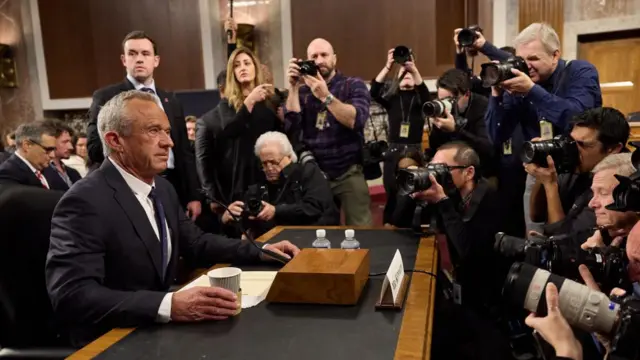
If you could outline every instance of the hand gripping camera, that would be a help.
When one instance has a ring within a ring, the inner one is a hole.
[[[579,163],[579,153],[577,145],[575,141],[569,137],[560,135],[553,139],[533,142],[529,141],[524,143],[522,151],[520,155],[521,159],[524,163],[532,163],[542,167],[548,167],[547,156],[551,156],[555,165],[557,173],[570,173],[575,170]]]
[[[523,58],[518,56],[514,56],[501,63],[485,63],[481,65],[482,69],[480,75],[481,78],[485,87],[494,86],[515,77],[511,70],[516,69],[528,75],[529,73],[527,64]]]

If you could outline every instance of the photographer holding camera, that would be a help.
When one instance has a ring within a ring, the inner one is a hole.
[[[479,51],[475,48],[482,48],[486,41],[483,35],[483,31],[477,24],[466,28],[459,28],[454,30],[454,35],[453,39],[456,46],[456,55],[454,60],[455,68],[461,70],[469,77],[470,83],[470,91],[477,94],[487,97],[491,95],[491,89],[484,86],[482,80],[477,76],[473,74],[474,61]],[[498,49],[515,56],[515,48],[509,46],[505,46]],[[472,65],[470,68],[467,61],[467,56],[472,57]],[[489,57],[492,60],[499,60],[503,57],[493,58]]]
[[[278,132],[267,132],[259,137],[255,145],[255,154],[260,160],[267,182],[262,186],[255,186],[264,192],[250,193],[245,201],[236,201],[229,206],[230,212],[226,210],[222,217],[222,223],[226,225],[235,225],[235,218],[241,218],[255,239],[277,225],[339,225],[340,216],[335,206],[329,184],[316,164],[312,162],[300,164],[291,144],[285,134]],[[239,236],[237,228],[233,235]]]
[[[411,194],[399,198],[394,218],[396,227],[408,227],[417,207],[422,209],[422,224],[436,224],[436,240],[439,251],[440,267],[438,274],[436,305],[439,310],[434,321],[434,328],[439,329],[434,335],[432,357],[437,358],[467,358],[469,350],[482,358],[493,359],[510,358],[510,351],[506,340],[495,325],[502,281],[501,263],[493,250],[494,234],[502,228],[502,209],[495,192],[476,170],[481,165],[477,153],[468,145],[462,142],[451,142],[440,147],[427,168],[409,169],[400,171],[414,171],[414,177],[398,177],[398,187],[405,193]],[[464,323],[465,327],[454,325]]]
[[[545,235],[554,235],[581,232],[593,228],[596,220],[593,210],[588,205],[593,195],[591,190],[592,182],[591,171],[609,155],[621,152],[627,142],[629,134],[629,126],[624,116],[618,110],[611,108],[598,108],[585,111],[575,116],[571,123],[572,129],[569,137],[558,150],[548,152],[541,150],[539,157],[537,153],[541,143],[533,142],[528,147],[533,150],[533,157],[540,160],[524,164],[526,171],[537,180],[532,189],[530,203],[530,215],[532,221],[545,222],[543,231]],[[562,167],[562,173],[558,174],[558,167]],[[552,144],[547,140],[546,144]]]
[[[333,195],[345,212],[345,225],[372,225],[369,190],[362,169],[363,158],[364,126],[369,115],[370,95],[366,84],[360,79],[346,76],[336,70],[337,57],[331,44],[323,39],[314,39],[307,48],[307,62],[294,58],[290,60],[287,75],[290,92],[286,102],[285,129],[297,128],[302,134],[302,142],[315,158],[321,170],[328,176]]]
[[[412,58],[396,59],[403,62],[399,64],[394,57],[395,48],[388,51],[386,64],[380,72],[372,82],[370,91],[371,97],[387,111],[389,126],[389,149],[384,160],[383,175],[383,181],[387,199],[385,206],[383,224],[391,223],[396,201],[397,191],[395,183],[396,170],[400,155],[405,148],[421,149],[424,121],[421,110],[423,104],[430,99],[429,91]],[[396,91],[384,94],[384,81],[396,62],[400,67],[397,78],[392,86]]]
[[[450,69],[443,73],[437,81],[437,95],[439,100],[452,101],[452,107],[458,107],[449,111],[445,110],[441,117],[430,118],[433,123],[429,135],[429,146],[434,151],[444,144],[456,140],[464,141],[472,147],[480,157],[480,161],[483,166],[481,173],[486,178],[495,175],[496,171],[493,161],[493,147],[487,135],[484,117],[488,103],[487,97],[471,92],[469,77],[458,69]]]

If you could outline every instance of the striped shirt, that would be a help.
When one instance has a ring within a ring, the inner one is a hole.
[[[371,100],[368,88],[364,82],[358,78],[347,77],[338,72],[327,84],[331,94],[342,102],[354,106],[356,110],[356,116],[354,129],[347,128],[335,119],[333,115],[311,92],[309,88],[305,85],[300,88],[301,113],[293,112],[287,112],[285,116],[285,124],[287,128],[299,125],[302,130],[302,136],[303,142],[314,155],[319,166],[331,179],[335,179],[346,172],[353,165],[361,163],[361,156],[364,134],[364,126],[369,116],[369,109]],[[322,112],[326,113],[323,126],[318,126],[318,117]]]

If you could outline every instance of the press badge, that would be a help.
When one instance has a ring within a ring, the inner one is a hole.
[[[553,127],[551,122],[547,121],[543,119],[539,121],[541,138],[543,140],[549,140],[553,139]]]
[[[503,143],[503,154],[506,155],[512,155],[512,141],[513,140],[509,139]]]
[[[316,121],[316,127],[318,130],[322,130],[325,128],[326,120],[326,115],[327,117],[326,111],[322,111],[318,113]]]
[[[407,123],[403,123],[402,125],[401,123],[400,133],[400,137],[403,138],[408,138],[410,125]]]
[[[462,302],[461,295],[462,297],[461,290],[461,286],[457,282],[453,282],[453,300],[455,304],[461,305],[463,303]]]

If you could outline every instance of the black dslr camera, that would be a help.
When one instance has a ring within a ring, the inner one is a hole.
[[[407,47],[402,45],[398,45],[400,46],[395,47],[393,52],[393,56],[394,62],[395,62],[401,65],[412,60],[412,50]]]
[[[468,47],[472,45],[479,37],[477,32],[483,33],[483,29],[478,25],[473,25],[463,29],[458,33],[457,38],[459,44],[463,47]]]
[[[485,87],[494,86],[514,77],[516,76],[510,70],[516,69],[528,75],[529,75],[528,66],[524,59],[518,56],[514,56],[501,63],[486,63],[481,65],[482,69],[481,70],[480,76]]]
[[[426,167],[413,169],[400,169],[397,174],[396,181],[398,188],[398,194],[402,196],[425,190],[431,187],[432,183],[428,175],[433,175],[438,183],[443,186],[445,190],[455,188],[450,174],[449,167],[445,164],[428,164]]]
[[[569,137],[560,135],[553,139],[534,142],[529,141],[524,143],[522,151],[520,155],[521,159],[524,163],[532,163],[542,167],[548,167],[547,156],[551,155],[558,173],[569,173],[575,170],[579,163],[579,154],[577,145],[575,141]]]
[[[567,235],[562,235],[549,237],[539,236],[534,236],[529,239],[524,239],[507,235],[501,232],[496,234],[496,240],[494,244],[494,249],[507,258],[514,259],[546,270],[554,274],[566,277],[573,280],[581,280],[578,268],[583,263],[590,271],[597,283],[604,289],[610,290],[617,286],[625,288],[628,284],[626,272],[628,261],[624,249],[616,247],[594,248],[586,251],[576,248],[571,244],[576,243]]]
[[[250,185],[245,193],[244,202],[243,217],[256,216],[263,210],[264,206],[261,201],[268,201],[268,190],[266,186],[262,185]]]
[[[640,347],[637,342],[640,337],[640,300],[634,296],[616,297],[609,298],[604,293],[591,289],[584,285],[526,263],[516,262],[512,266],[506,278],[503,290],[503,297],[512,305],[534,312],[540,317],[546,316],[548,312],[545,294],[546,284],[551,283],[555,284],[558,290],[559,303],[558,307],[563,316],[571,326],[591,333],[600,333],[611,340],[611,349],[608,353],[608,359],[623,360],[640,360]]]
[[[317,76],[318,70],[319,70],[314,60],[301,60],[296,62],[300,69],[299,71],[300,75],[304,75]]]
[[[424,103],[422,108],[422,112],[424,117],[432,117],[445,118],[447,112],[453,116],[456,125],[456,129],[460,129],[465,127],[467,123],[467,119],[458,115],[459,111],[458,112],[457,97],[446,97],[448,98],[434,100]],[[429,122],[429,129],[431,129],[431,125]]]
[[[637,171],[629,177],[614,175],[619,182],[619,184],[613,189],[613,198],[614,202],[606,207],[609,210],[622,212],[631,211],[640,212],[640,145],[639,141],[630,143],[636,148],[632,155],[632,162]]]
[[[369,141],[363,146],[363,150],[362,154],[363,158],[363,162],[365,166],[369,164],[378,164],[386,158],[387,153],[389,149],[389,146],[387,142],[383,140],[377,140],[373,141]]]

